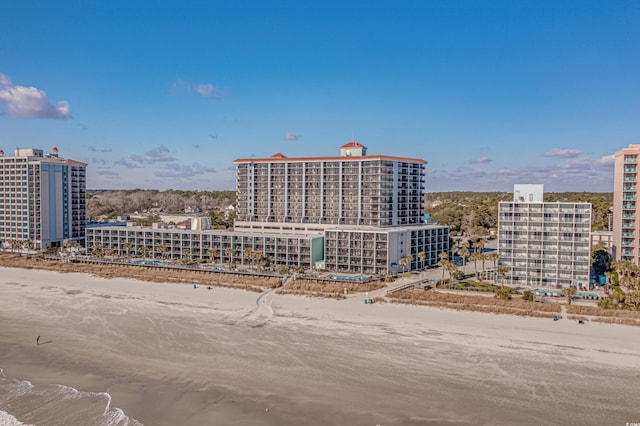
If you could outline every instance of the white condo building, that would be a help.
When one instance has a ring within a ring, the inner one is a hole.
[[[80,162],[58,157],[58,149],[54,147],[51,153],[45,155],[42,149],[16,149],[14,156],[4,156],[4,152],[0,149],[0,242],[6,248],[11,247],[13,242],[19,242],[24,245],[30,243],[34,248],[43,249],[59,246],[67,239],[77,240],[80,244],[85,244],[86,208],[86,164]]]
[[[498,250],[500,257],[500,264],[508,267],[507,283],[516,286],[547,287],[564,287],[589,284],[590,254],[591,203],[543,202],[543,185],[515,185],[513,202],[499,202],[498,243]]]

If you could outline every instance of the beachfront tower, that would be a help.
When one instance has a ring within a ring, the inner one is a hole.
[[[515,185],[513,201],[499,203],[498,244],[501,265],[508,267],[507,283],[514,286],[547,287],[563,287],[585,285],[589,284],[590,249],[591,203],[543,202],[543,185]]]
[[[64,240],[71,239],[84,245],[86,220],[86,164],[76,161],[59,157],[57,148],[54,147],[47,155],[40,149],[16,149],[13,156],[6,156],[0,149],[0,241],[4,248],[22,248],[30,245],[38,250],[61,246]]]
[[[637,210],[637,202],[640,192],[638,188],[638,167],[640,156],[640,144],[632,144],[614,154],[614,195],[612,224],[613,238],[613,254],[616,260],[625,260],[640,265],[640,217]]]

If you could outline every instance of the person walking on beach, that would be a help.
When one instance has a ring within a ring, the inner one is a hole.
[[[39,334],[36,339],[37,346],[38,344],[39,346],[39,340],[41,336]]]

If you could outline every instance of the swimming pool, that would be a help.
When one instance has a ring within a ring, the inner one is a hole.
[[[137,262],[138,264],[147,265],[161,265],[165,264],[161,261],[157,260],[138,260]]]
[[[364,275],[354,275],[356,276],[350,275],[332,275],[331,278],[333,279],[340,280],[359,281],[363,281],[367,280],[371,277],[370,276]]]

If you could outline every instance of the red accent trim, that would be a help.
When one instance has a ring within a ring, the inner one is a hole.
[[[363,145],[358,142],[354,141],[352,141],[340,147],[343,148],[362,148],[367,149],[367,147]]]
[[[302,162],[325,161],[357,161],[380,160],[384,159],[402,161],[426,164],[427,160],[405,157],[399,157],[384,155],[368,155],[366,156],[342,156],[320,157],[316,157],[276,158],[272,157],[268,158],[240,158],[233,161],[233,163],[249,163],[253,162],[257,163],[272,162]]]

